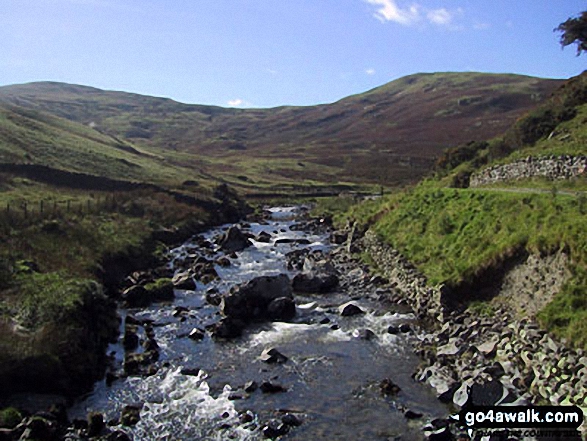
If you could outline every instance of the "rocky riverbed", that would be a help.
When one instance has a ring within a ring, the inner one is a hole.
[[[331,233],[328,223],[317,219],[301,219],[298,206],[268,210],[264,218],[211,230],[169,251],[167,265],[130,274],[120,292],[122,323],[119,342],[111,347],[110,367],[105,379],[95,385],[94,391],[66,411],[64,405],[16,420],[13,428],[0,430],[0,439],[102,439],[106,440],[195,439],[302,439],[437,440],[470,439],[448,416],[467,404],[535,403],[542,392],[552,403],[584,405],[585,354],[562,347],[529,321],[515,320],[506,309],[495,311],[491,317],[451,309],[448,294],[441,289],[428,287],[423,277],[397,253],[367,234],[364,238],[356,231]],[[367,251],[382,270],[375,272],[354,257],[356,251]]]

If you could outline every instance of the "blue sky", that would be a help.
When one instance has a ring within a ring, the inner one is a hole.
[[[566,78],[581,73],[586,67],[587,54],[576,58],[575,45],[562,50],[553,29],[568,18],[587,9],[586,0],[171,0],[0,0],[0,85],[50,80],[173,98],[181,102],[241,107],[269,107],[281,105],[308,105],[330,102],[367,90],[403,76],[420,72],[455,71],[506,72],[554,78]]]

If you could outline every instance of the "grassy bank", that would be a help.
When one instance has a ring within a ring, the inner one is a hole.
[[[124,272],[156,260],[156,254],[166,246],[157,240],[176,240],[207,224],[221,221],[224,215],[232,216],[240,209],[230,190],[223,189],[206,196],[205,207],[177,199],[168,193],[149,190],[109,193],[77,191],[28,181],[21,189],[10,187],[0,194],[0,303],[0,392],[23,391],[77,393],[100,375],[105,346],[118,330],[114,303],[105,295],[101,283],[115,287],[117,277],[124,277]],[[26,215],[22,208],[23,200],[29,205]]]
[[[368,202],[352,209],[347,215],[351,220],[371,225],[381,238],[398,249],[424,273],[431,284],[444,283],[454,287],[471,283],[485,271],[494,267],[521,251],[547,254],[563,248],[570,256],[572,277],[555,299],[539,316],[544,326],[558,335],[569,339],[579,345],[587,348],[587,251],[585,236],[587,229],[587,205],[582,198],[556,194],[505,193],[467,189],[446,189],[427,183],[407,192],[388,197],[378,202]]]

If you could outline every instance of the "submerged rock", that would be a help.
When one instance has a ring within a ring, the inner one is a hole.
[[[271,381],[264,381],[260,386],[260,390],[264,393],[275,393],[286,392],[287,390],[286,388],[279,384],[270,382]]]
[[[338,309],[341,316],[345,316],[345,317],[357,315],[364,314],[364,311],[358,306],[354,303],[352,302],[348,302],[338,307]]]
[[[120,421],[122,425],[127,426],[133,426],[137,424],[140,420],[140,411],[142,406],[136,405],[127,405],[122,409]]]
[[[401,391],[401,388],[390,379],[386,378],[381,381],[381,382],[379,386],[381,391],[383,395],[395,395]]]
[[[273,364],[278,363],[276,364],[281,364],[286,362],[289,359],[275,348],[267,348],[261,353],[260,360],[266,363]]]

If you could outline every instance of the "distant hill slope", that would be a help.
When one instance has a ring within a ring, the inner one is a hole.
[[[200,167],[215,176],[248,187],[270,186],[277,183],[326,182],[367,182],[390,185],[416,180],[431,168],[434,160],[445,148],[475,139],[489,139],[503,132],[520,116],[550,95],[563,81],[514,75],[471,73],[437,73],[411,75],[364,93],[346,98],[332,104],[303,107],[282,107],[271,109],[235,109],[178,103],[172,100],[119,92],[104,91],[89,87],[47,82],[0,87],[0,103],[46,112],[92,128],[98,138],[103,137],[134,145],[174,166]]]
[[[197,169],[183,169],[167,164],[163,158],[143,150],[122,139],[99,132],[87,126],[55,116],[47,112],[8,104],[0,103],[0,165],[13,164],[41,165],[70,172],[88,174],[112,179],[170,185],[178,185],[189,177],[195,180],[198,176]]]

